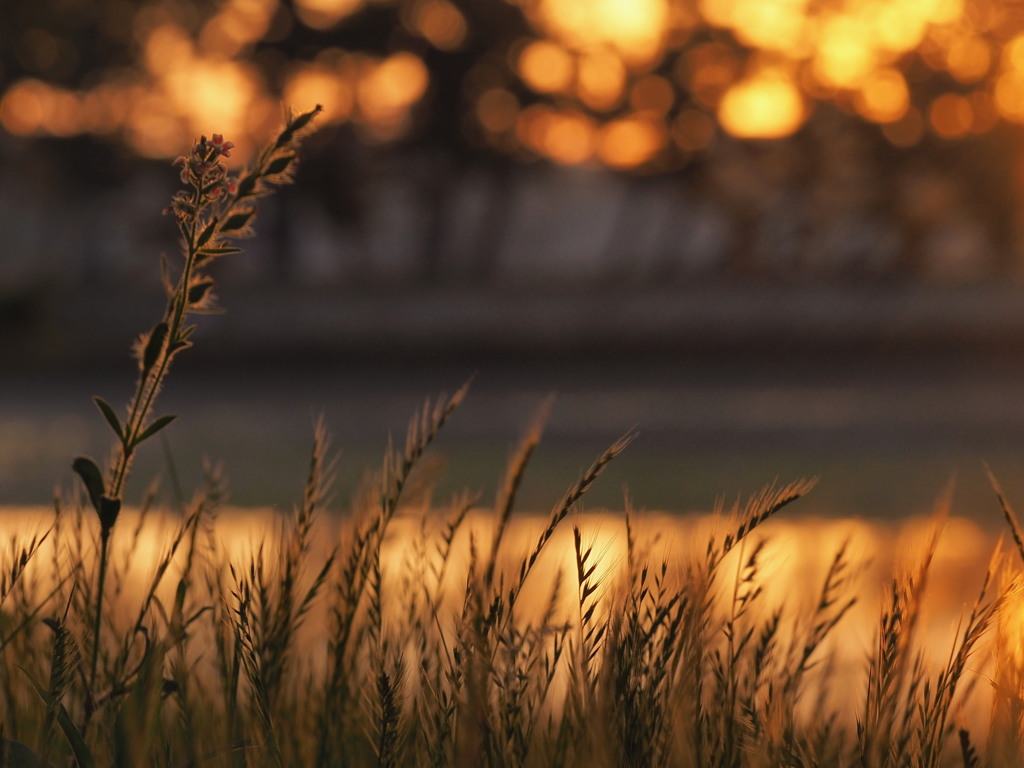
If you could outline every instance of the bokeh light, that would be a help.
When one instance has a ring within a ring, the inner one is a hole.
[[[638,166],[648,161],[663,148],[667,140],[667,131],[660,122],[638,115],[609,122],[604,128],[600,138],[599,154],[604,163],[612,167],[627,168]]]
[[[961,138],[971,131],[974,115],[970,102],[965,97],[955,94],[944,94],[933,101],[929,108],[929,123],[936,134],[946,139],[952,139]]]
[[[456,50],[464,43],[468,30],[466,19],[456,7],[445,0],[418,0],[412,6],[410,14],[410,24],[413,29],[438,49],[446,51]]]
[[[341,20],[357,11],[363,4],[363,0],[295,0],[295,12],[302,23],[315,29],[326,29],[338,24]]]
[[[723,97],[718,114],[719,120],[724,129],[733,135],[744,138],[768,139],[785,137],[793,133],[802,123],[806,117],[806,110],[801,92],[792,78],[783,71],[771,69],[762,69],[731,87]]]
[[[361,117],[382,139],[392,136],[402,125],[411,106],[422,97],[429,83],[429,72],[421,59],[410,53],[399,53],[380,61],[363,59],[356,91],[358,109]]]
[[[906,114],[910,106],[910,91],[902,72],[894,68],[883,68],[877,70],[864,79],[856,98],[857,109],[862,116],[871,121],[879,123],[890,123],[898,120]]]
[[[239,139],[240,155],[263,139],[279,119],[282,101],[297,108],[321,102],[326,123],[354,122],[373,141],[391,141],[414,131],[451,71],[435,72],[440,56],[472,55],[461,63],[463,125],[493,148],[573,164],[597,161],[618,168],[640,168],[705,151],[719,130],[742,139],[780,139],[798,132],[823,101],[874,125],[894,146],[909,147],[930,135],[949,142],[990,131],[1001,121],[1024,123],[1024,33],[1019,19],[993,0],[696,0],[687,6],[662,0],[510,0],[487,11],[450,0],[226,0],[204,5],[183,0],[151,0],[136,7],[110,0],[103,5],[103,30],[120,37],[135,61],[102,66],[76,77],[86,50],[83,40],[29,23],[21,32],[14,51],[24,71],[8,78],[0,95],[0,127],[12,135],[65,137],[87,132],[122,142],[147,157],[173,156],[193,137],[214,125]],[[510,34],[480,18],[500,11],[521,14],[522,31]],[[378,38],[345,34],[351,24]]]
[[[555,93],[567,90],[572,82],[574,71],[573,59],[567,51],[557,44],[549,41],[534,41],[525,46],[519,57],[518,64],[519,72],[525,83],[535,91],[543,93]]]
[[[540,0],[535,7],[533,17],[540,29],[569,47],[581,51],[607,47],[630,63],[649,63],[657,59],[663,51],[669,16],[667,0]]]

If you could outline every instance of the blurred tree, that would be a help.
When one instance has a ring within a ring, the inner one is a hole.
[[[416,187],[422,215],[419,278],[430,282],[450,273],[457,202],[471,177],[487,179],[477,200],[476,231],[458,239],[472,255],[469,277],[492,276],[509,218],[513,171],[521,160],[604,167],[624,175],[627,190],[605,248],[623,253],[636,236],[647,175],[673,176],[713,202],[733,223],[726,269],[734,274],[904,274],[960,277],[1017,270],[1020,236],[1015,223],[1021,195],[1017,171],[1017,125],[1024,122],[1024,10],[997,0],[496,0],[44,0],[5,4],[0,11],[0,123],[11,135],[54,139],[53,152],[70,136],[95,136],[106,148],[126,147],[147,158],[173,157],[195,135],[213,126],[254,146],[279,119],[279,103],[323,101],[333,142],[306,173],[335,218],[367,240],[368,189],[390,166]],[[74,151],[66,159],[100,166],[72,168],[73,175],[89,177],[112,167],[109,154]],[[956,260],[977,245],[979,227],[992,246],[970,265]],[[289,272],[283,255],[276,270]]]

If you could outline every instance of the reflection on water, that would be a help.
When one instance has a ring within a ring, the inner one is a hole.
[[[724,608],[732,597],[733,581],[758,539],[766,540],[757,581],[764,591],[757,610],[762,617],[783,606],[786,631],[794,638],[820,598],[823,579],[838,550],[845,544],[856,574],[854,592],[857,602],[832,637],[834,689],[859,698],[864,690],[866,660],[874,645],[884,592],[898,567],[916,563],[936,525],[933,518],[912,518],[893,524],[852,519],[788,518],[783,515],[764,524],[724,561],[716,594]],[[562,584],[555,621],[573,626],[580,621],[572,525],[581,528],[583,544],[597,552],[598,616],[615,603],[627,571],[626,522],[623,513],[604,511],[572,516],[559,526],[525,585],[518,611],[519,621],[537,620],[550,600],[555,583]],[[947,518],[931,568],[918,641],[932,664],[943,664],[980,589],[997,538],[967,518]],[[424,582],[428,559],[433,558],[442,525],[441,517],[406,508],[392,521],[381,549],[384,631],[400,633],[411,591]],[[140,527],[138,512],[128,510],[120,518],[113,540],[111,599],[120,610],[132,615],[180,520],[174,516],[151,513]],[[723,517],[644,514],[632,519],[637,549],[654,568],[664,559],[673,578],[682,578],[688,566],[701,561],[710,535],[721,535],[730,527]],[[207,554],[220,568],[231,562],[242,573],[257,552],[272,566],[281,517],[269,509],[227,508],[215,518]],[[493,534],[493,514],[475,509],[457,534],[444,583],[439,623],[450,632],[463,605],[471,549],[486,553]],[[514,581],[514,573],[547,524],[546,516],[513,516],[499,555],[498,576]],[[0,541],[28,537],[48,527],[54,515],[45,507],[0,509]],[[306,569],[306,579],[319,568],[333,546],[350,542],[347,522],[338,518],[321,519]],[[325,662],[328,613],[327,600],[318,601],[304,629],[304,659],[315,669]],[[53,536],[35,562],[31,578],[42,583],[52,576]],[[164,581],[161,598],[170,606],[179,575],[172,572]],[[972,659],[971,672],[987,674],[991,663],[982,654]],[[986,711],[988,688],[983,685],[976,695],[978,717]],[[1003,617],[1004,624],[1018,612],[1008,610]],[[63,542],[60,557],[68,557]]]

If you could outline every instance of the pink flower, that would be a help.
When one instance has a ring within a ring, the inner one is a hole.
[[[230,152],[235,146],[233,142],[225,141],[221,134],[213,134],[212,138],[210,142],[216,152],[225,157],[230,157]]]

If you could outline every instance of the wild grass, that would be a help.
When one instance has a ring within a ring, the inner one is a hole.
[[[228,548],[219,511],[224,482],[215,472],[182,512],[127,510],[123,538],[112,549],[95,683],[89,668],[99,542],[84,495],[65,498],[45,540],[30,532],[4,552],[3,732],[10,765],[31,765],[28,751],[52,765],[189,765],[812,766],[1014,765],[1024,747],[1024,655],[1021,651],[1019,566],[999,552],[977,576],[976,598],[942,647],[928,644],[926,593],[940,539],[936,531],[914,561],[900,562],[880,596],[844,540],[821,559],[813,584],[781,577],[769,516],[802,497],[808,483],[769,488],[716,517],[710,531],[690,525],[686,547],[668,551],[641,514],[628,509],[611,535],[579,509],[579,496],[623,444],[615,443],[567,491],[548,516],[502,521],[467,497],[404,505],[390,470],[377,473],[377,493],[364,493],[342,510],[328,501],[331,460],[325,429],[317,427],[308,476],[293,510],[269,522],[247,547]],[[402,466],[433,431],[417,434],[391,467]],[[861,602],[878,606],[874,631],[853,625],[869,610]]]
[[[925,631],[927,596],[949,504],[939,503],[932,532],[915,560],[900,561],[878,597],[849,538],[840,540],[811,577],[780,578],[782,551],[772,543],[777,516],[812,490],[812,481],[770,486],[729,507],[718,505],[711,526],[670,547],[626,500],[617,535],[603,538],[581,507],[588,491],[636,435],[628,433],[604,450],[525,535],[516,494],[540,439],[550,403],[544,403],[513,452],[490,511],[471,493],[436,501],[426,457],[470,387],[423,405],[400,448],[388,445],[381,465],[345,505],[333,501],[333,455],[325,424],[315,426],[308,471],[294,507],[246,544],[224,535],[225,480],[214,466],[190,502],[162,507],[156,486],[130,509],[122,499],[136,450],[173,419],[151,415],[173,359],[192,343],[188,315],[208,308],[212,281],[203,270],[209,260],[230,253],[256,214],[251,202],[285,177],[294,162],[296,141],[316,111],[293,118],[252,168],[232,182],[216,161],[232,148],[220,137],[200,140],[180,165],[188,190],[171,207],[183,238],[182,265],[162,318],[137,344],[139,383],[122,417],[101,398],[96,403],[115,436],[113,459],[105,474],[90,458],[74,460],[81,486],[56,498],[52,523],[15,535],[0,551],[0,766],[274,766],[700,767],[740,768],[1017,766],[1024,754],[1024,654],[1021,588],[1024,539],[1010,504],[992,481],[1021,563],[1006,558],[1000,544],[976,578],[975,598],[943,648]],[[877,608],[872,630],[854,624]]]

